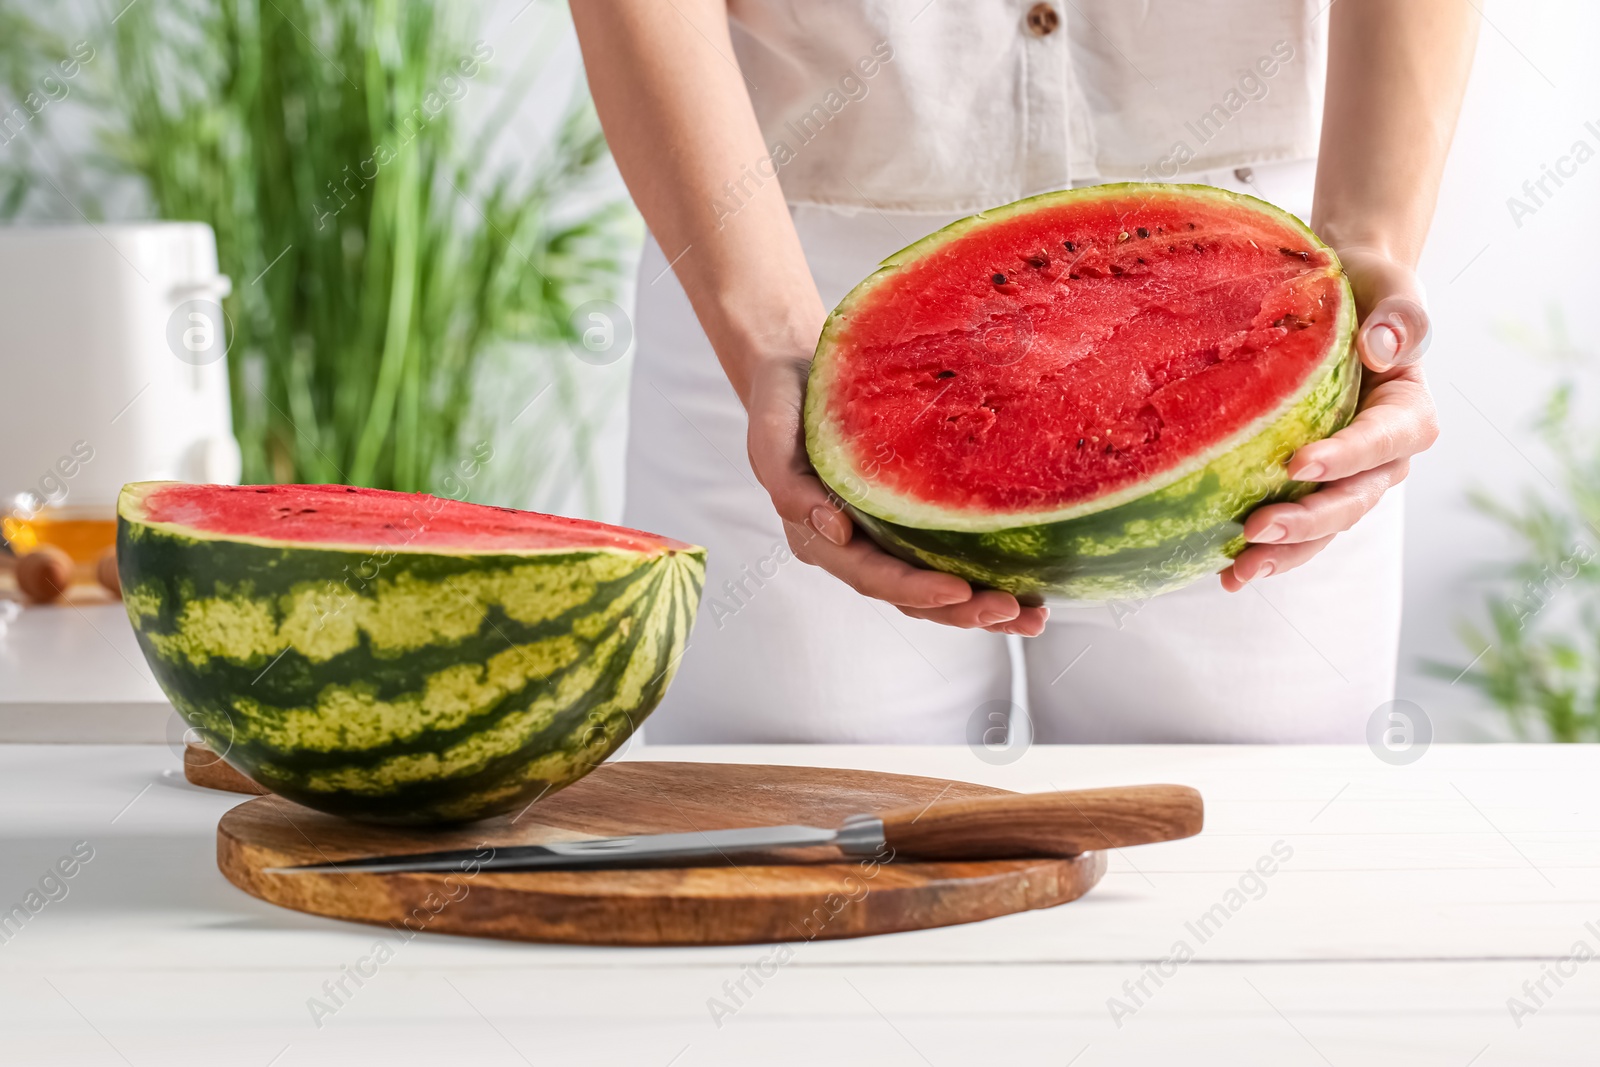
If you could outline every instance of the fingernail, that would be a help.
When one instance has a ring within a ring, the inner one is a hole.
[[[1258,579],[1269,577],[1275,572],[1275,566],[1273,562],[1269,560],[1259,568],[1254,577]]]
[[[1298,474],[1292,476],[1298,480],[1307,481],[1314,481],[1322,477],[1325,473],[1326,469],[1324,465],[1319,463],[1313,463],[1302,468]]]
[[[980,613],[977,619],[980,625],[987,626],[1009,621],[1017,616],[1009,613],[991,609]]]
[[[1274,523],[1264,529],[1250,540],[1260,543],[1272,543],[1280,541],[1286,536],[1287,530],[1283,525]]]
[[[933,598],[934,606],[938,607],[949,606],[964,602],[970,598],[970,593],[966,594],[950,593],[936,594]]]
[[[1373,353],[1383,359],[1390,360],[1400,351],[1400,333],[1396,327],[1387,323],[1379,323],[1368,330],[1368,347]]]
[[[817,505],[810,511],[810,516],[813,527],[831,542],[841,546],[847,544],[847,539],[842,539],[836,532],[833,520],[834,514],[831,510],[822,505]]]

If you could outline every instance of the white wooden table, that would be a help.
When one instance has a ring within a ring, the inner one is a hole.
[[[213,826],[236,798],[187,786],[166,746],[0,746],[0,908],[10,908],[81,840],[94,856],[0,947],[0,1064],[275,1065],[386,1063],[694,1065],[713,1064],[1039,1064],[1416,1065],[1593,1064],[1600,1058],[1600,962],[1561,964],[1563,986],[1545,976],[1579,944],[1600,949],[1600,750],[1579,747],[1437,746],[1411,767],[1388,767],[1363,748],[1149,747],[1033,748],[1009,766],[989,766],[964,748],[636,747],[628,758],[732,760],[859,767],[953,777],[1027,790],[1153,781],[1193,783],[1208,800],[1208,830],[1198,839],[1113,854],[1105,880],[1087,898],[1063,907],[959,927],[854,941],[806,943],[737,1005],[728,989],[772,947],[643,950],[513,944],[422,934],[405,943],[388,931],[283,911],[233,889],[214,869]],[[357,965],[372,973],[316,1025],[308,1001]],[[1246,874],[1276,846],[1287,858],[1260,884]],[[1513,996],[1534,1010],[1517,1021],[1507,1009]],[[712,997],[737,1010],[716,1024]],[[387,940],[393,958],[373,963],[377,941]],[[1545,978],[1541,1006],[1523,987]]]
[[[79,586],[69,601],[27,608],[0,631],[0,742],[159,742],[169,735],[181,739],[184,728],[154,679],[140,651],[123,606],[92,587]]]

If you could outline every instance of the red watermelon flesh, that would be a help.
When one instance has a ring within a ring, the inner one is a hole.
[[[150,488],[138,503],[144,523],[173,524],[192,532],[319,545],[402,546],[417,550],[468,550],[475,553],[513,553],[605,548],[648,553],[686,550],[692,546],[652,534],[591,521],[457,501],[428,495],[331,485],[263,485],[233,486],[168,483]]]
[[[834,344],[826,412],[874,484],[933,507],[971,513],[1045,512],[1072,507],[1143,483],[1232,438],[1281,407],[1323,365],[1343,328],[1345,284],[1332,253],[1291,220],[1225,199],[1167,195],[1123,185],[1121,196],[1079,198],[975,226],[918,261],[896,266],[847,312]]]

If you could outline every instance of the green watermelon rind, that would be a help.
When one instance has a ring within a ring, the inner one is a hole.
[[[141,519],[139,504],[151,482],[128,486],[119,502],[118,558],[126,605],[141,650],[181,718],[231,765],[273,791],[312,808],[366,821],[418,825],[469,821],[516,810],[579,779],[619,749],[665,694],[689,639],[704,579],[705,551],[692,545],[639,552],[611,547],[479,553],[464,549],[356,548],[219,536]]]
[[[1330,435],[1349,423],[1359,400],[1361,373],[1355,345],[1355,299],[1334,253],[1301,221],[1260,199],[1207,186],[1119,183],[1037,196],[957,221],[890,256],[836,307],[823,328],[811,369],[805,408],[807,447],[813,467],[854,518],[883,548],[904,559],[1013,593],[1033,604],[1048,598],[1085,603],[1138,599],[1178,589],[1223,568],[1244,549],[1243,521],[1257,506],[1301,498],[1317,486],[1288,479],[1285,464],[1297,448]],[[871,300],[878,285],[970,231],[1019,214],[1099,197],[1119,199],[1165,193],[1196,196],[1263,213],[1299,232],[1311,246],[1326,251],[1341,282],[1340,324],[1325,359],[1293,396],[1233,436],[1146,481],[1089,502],[1044,512],[964,516],[887,490],[861,471],[825,410],[826,383],[838,340],[854,309]]]

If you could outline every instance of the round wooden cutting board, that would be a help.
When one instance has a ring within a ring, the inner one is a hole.
[[[196,741],[189,741],[185,743],[184,760],[184,774],[187,781],[194,785],[219,790],[255,795],[265,795],[270,792],[231,766],[204,744]]]
[[[726,866],[671,869],[424,874],[322,873],[272,874],[263,869],[386,854],[537,843],[594,836],[673,832],[796,823],[833,827],[849,815],[920,804],[1004,794],[1004,790],[940,779],[851,770],[730,764],[623,762],[608,765],[520,813],[442,831],[355,824],[267,794],[225,813],[218,827],[218,866],[231,882],[263,900],[301,911],[417,932],[427,931],[534,941],[632,945],[760,943],[845,938],[963,923],[1072,901],[1094,886],[1105,870],[1103,854],[1091,851],[1075,858],[961,862],[796,862],[837,854],[825,849],[746,858]]]

